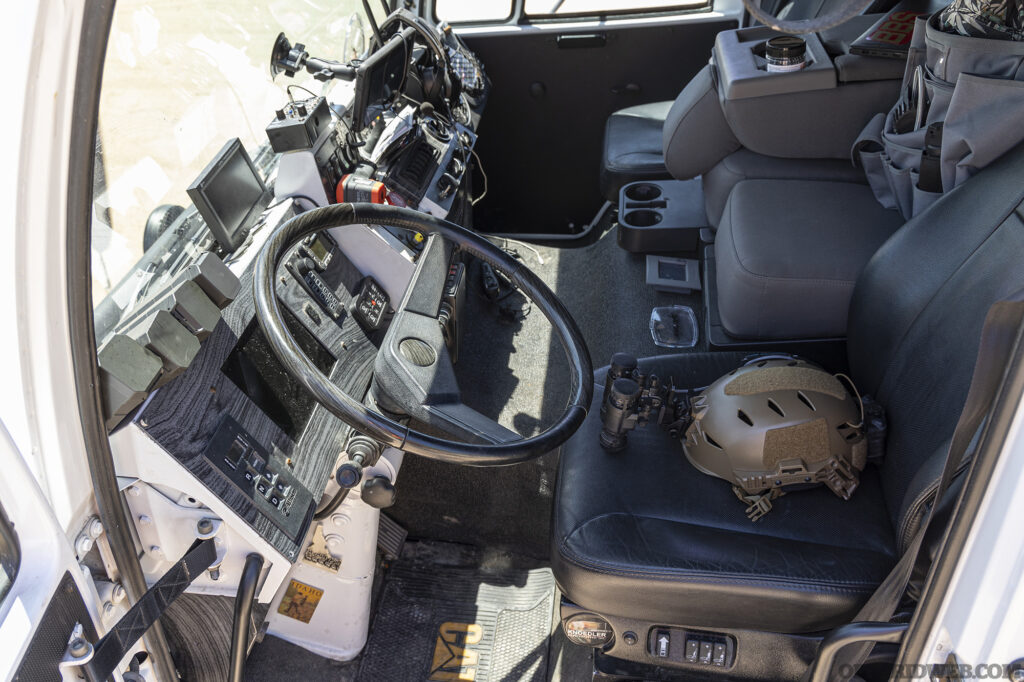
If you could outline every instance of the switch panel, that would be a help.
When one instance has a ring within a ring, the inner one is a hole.
[[[313,512],[313,501],[311,493],[295,479],[285,462],[273,459],[232,417],[225,414],[203,455],[208,460],[251,500],[255,507],[294,541],[300,542]]]
[[[735,639],[731,636],[719,633],[695,631],[669,627],[661,627],[650,630],[648,642],[648,651],[653,658],[679,663],[726,668],[731,667],[735,659],[736,651]]]

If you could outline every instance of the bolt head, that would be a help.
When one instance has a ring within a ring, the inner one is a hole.
[[[126,598],[126,591],[122,584],[117,583],[114,587],[111,595],[114,602],[120,602]]]
[[[197,524],[197,528],[198,532],[204,535],[211,533],[213,531],[214,527],[212,520],[208,518],[202,518]]]
[[[98,538],[104,533],[104,528],[102,523],[99,518],[93,518],[88,525],[88,534],[94,539]]]
[[[149,553],[157,557],[162,556],[162,549],[158,546],[154,545],[149,548]]]
[[[624,643],[631,646],[636,644],[638,640],[637,634],[631,631],[628,631],[623,634],[623,639]]]
[[[103,604],[102,608],[104,615],[108,616],[114,611],[114,607],[112,602],[108,601]]]
[[[140,515],[138,518],[139,524],[143,526],[147,526],[152,523],[152,519],[146,515]]]
[[[75,637],[69,644],[69,652],[72,656],[81,657],[87,654],[89,650],[89,644],[82,637]]]
[[[75,549],[78,555],[83,555],[88,554],[93,547],[94,543],[93,539],[87,534],[83,534],[78,537],[75,544]]]

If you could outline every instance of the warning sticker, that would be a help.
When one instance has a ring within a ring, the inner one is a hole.
[[[326,542],[323,530],[323,526],[318,525],[315,530],[311,541],[305,550],[303,556],[303,561],[321,568],[332,573],[336,573],[340,568],[342,563],[341,559],[334,557],[327,548]]]
[[[295,580],[291,580],[286,592],[279,605],[278,612],[284,616],[298,620],[304,623],[309,623],[324,593],[322,589],[310,586]]]

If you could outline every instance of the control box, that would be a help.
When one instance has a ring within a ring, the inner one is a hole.
[[[272,149],[278,153],[282,153],[312,148],[317,139],[329,126],[332,119],[330,110],[324,97],[315,97],[309,99],[291,102],[276,112],[274,120],[267,126],[266,131]]]

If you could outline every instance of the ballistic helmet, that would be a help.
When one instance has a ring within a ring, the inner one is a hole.
[[[867,447],[860,404],[837,377],[806,361],[785,358],[757,360],[718,379],[691,401],[693,422],[684,434],[684,450],[689,461],[702,472],[733,483],[740,498],[748,501],[765,494],[775,497],[784,492],[822,484],[844,499],[848,499],[859,483],[859,474],[866,462]]]

